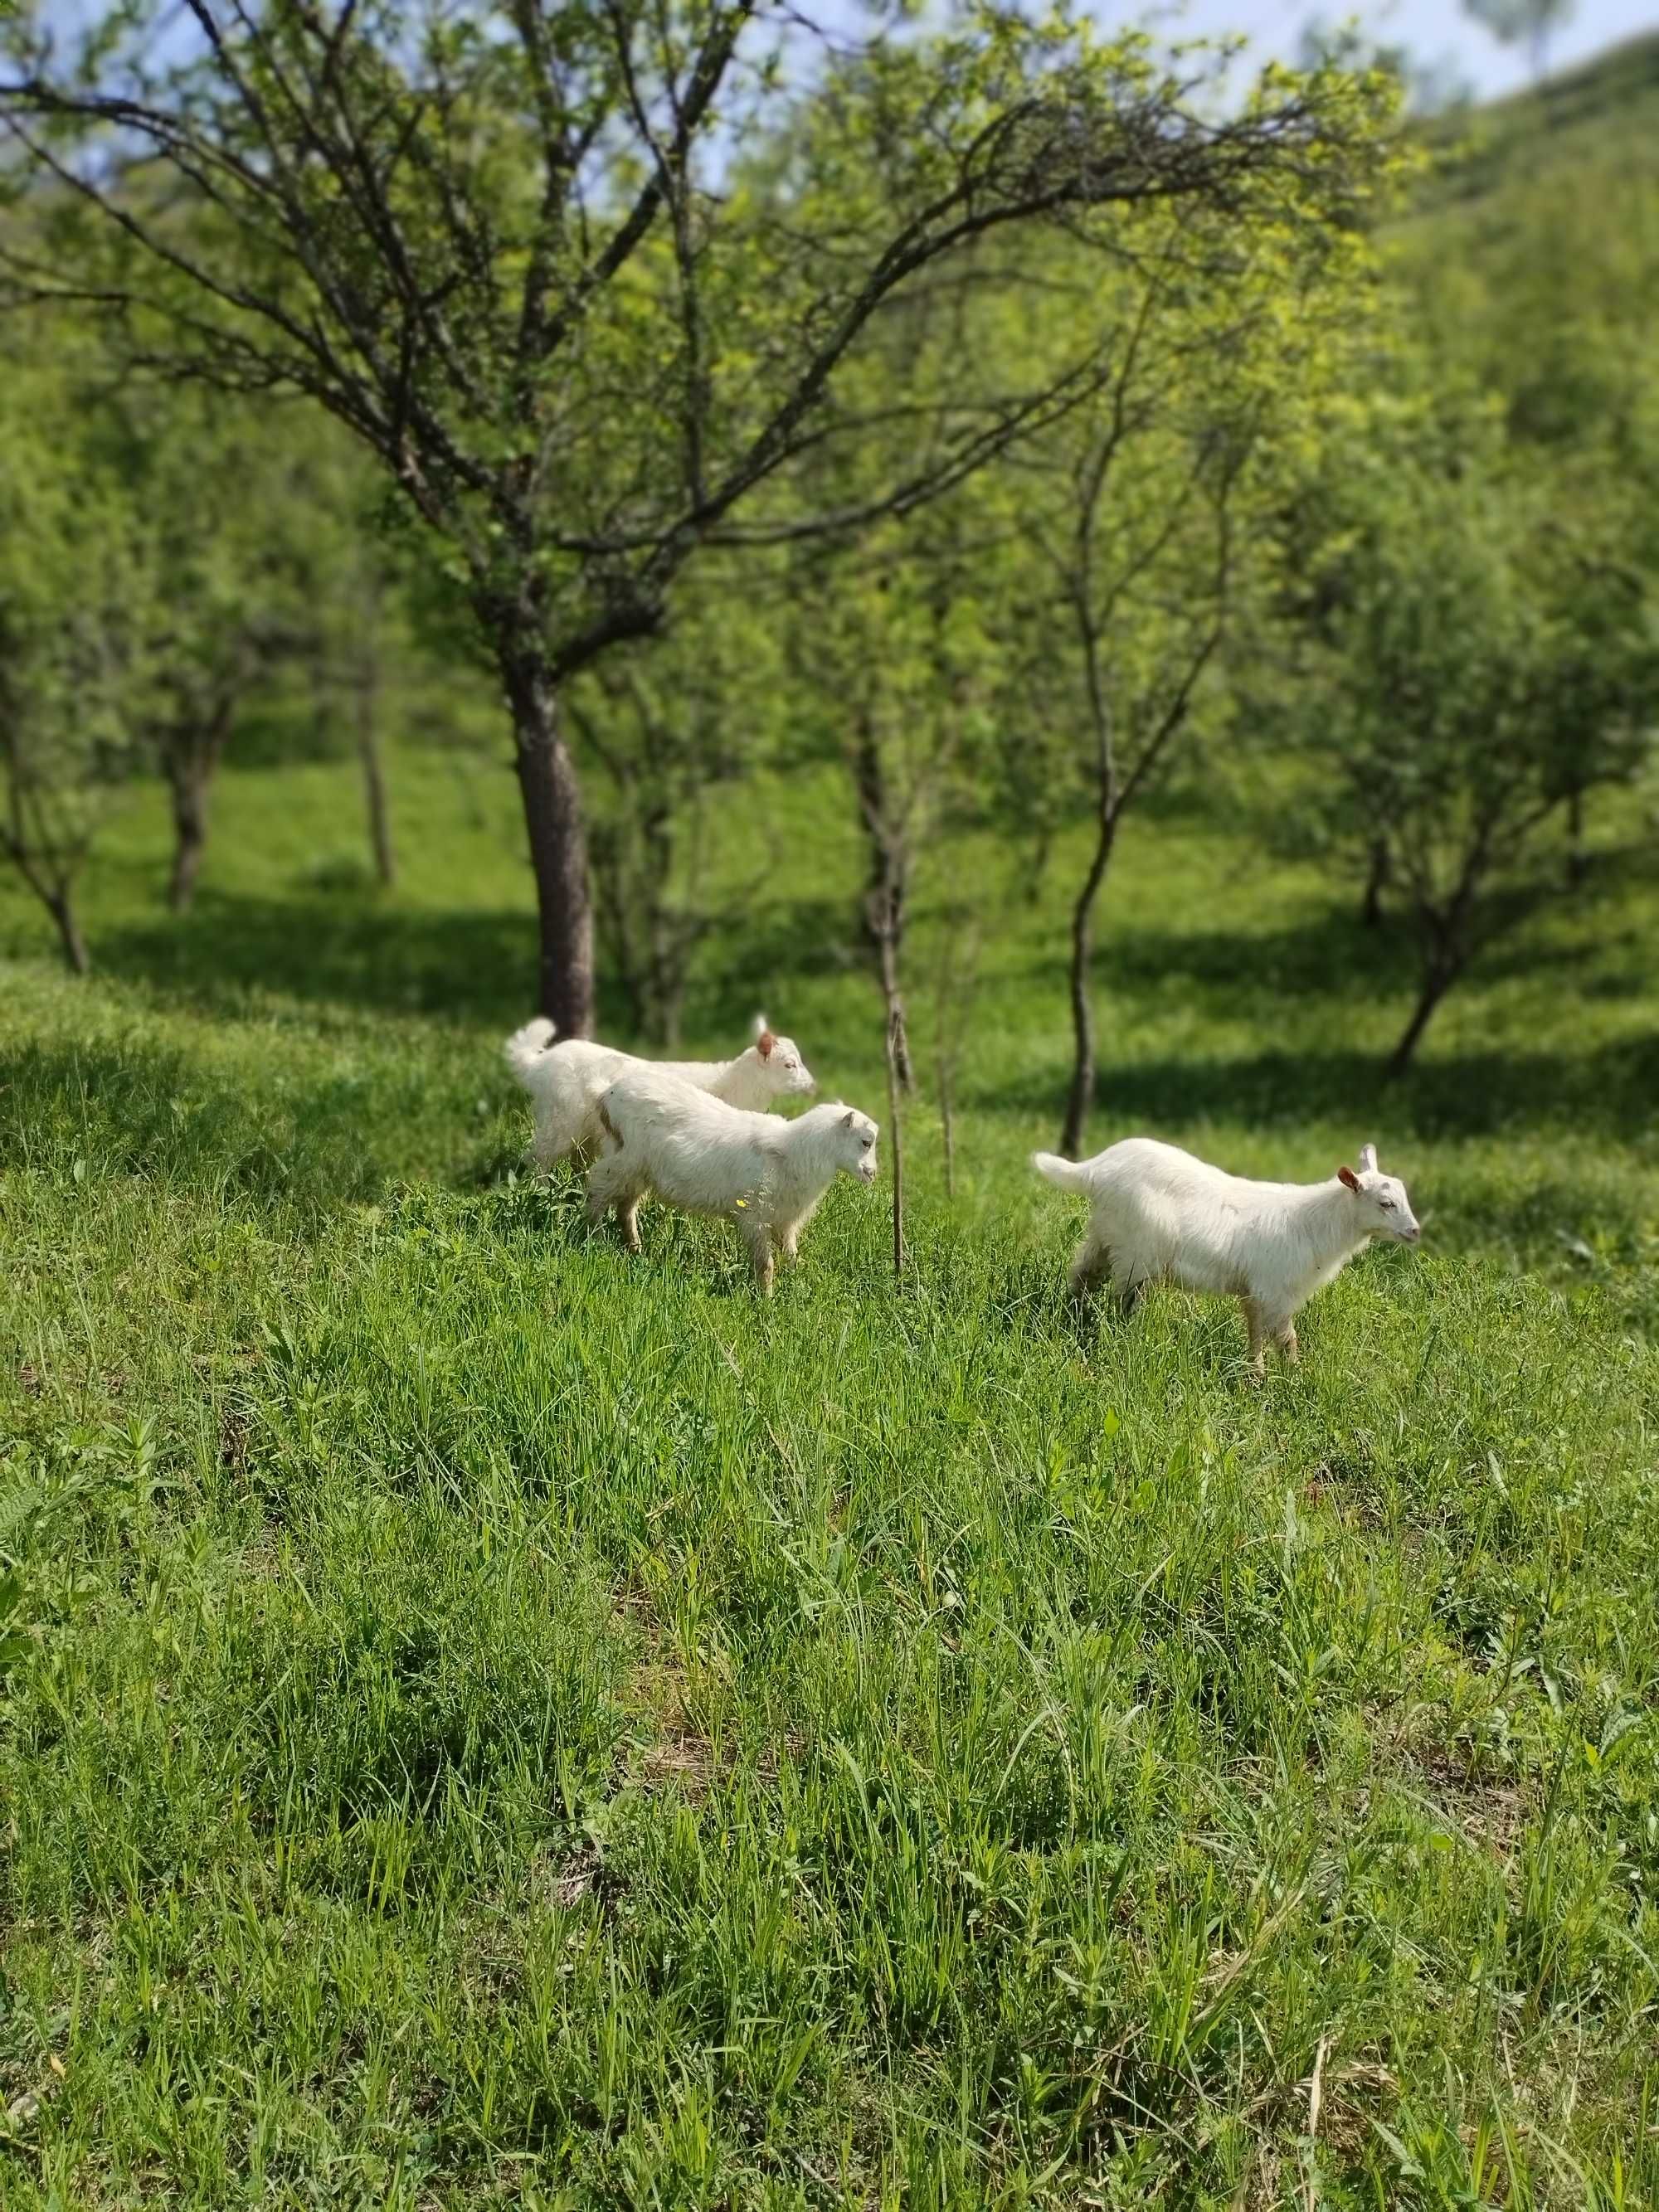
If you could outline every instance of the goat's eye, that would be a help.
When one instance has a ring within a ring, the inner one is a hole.
[[[1385,1198],[1380,1200],[1379,1203],[1382,1210],[1395,1210],[1395,1202]]]

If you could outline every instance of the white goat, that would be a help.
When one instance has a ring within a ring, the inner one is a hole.
[[[605,1150],[586,1176],[588,1216],[596,1224],[613,1205],[628,1249],[638,1251],[637,1206],[647,1192],[689,1212],[733,1219],[745,1241],[759,1289],[770,1295],[776,1251],[793,1264],[800,1235],[839,1170],[869,1184],[875,1180],[878,1126],[872,1119],[839,1103],[817,1106],[791,1121],[732,1107],[647,1065],[639,1065],[606,1089],[596,1109],[605,1133]]]
[[[589,1041],[570,1038],[554,1045],[555,1024],[538,1017],[514,1033],[503,1047],[507,1064],[532,1099],[535,1125],[533,1148],[538,1163],[545,1170],[574,1156],[584,1165],[599,1152],[602,1132],[596,1109],[609,1085],[632,1069],[654,1068],[735,1107],[759,1111],[776,1098],[811,1094],[816,1084],[793,1039],[773,1033],[763,1014],[756,1017],[753,1043],[731,1060],[714,1062],[651,1062]]]
[[[1128,1312],[1148,1285],[1159,1282],[1241,1298],[1248,1327],[1249,1366],[1258,1377],[1264,1371],[1266,1344],[1270,1338],[1292,1362],[1299,1354],[1293,1318],[1304,1303],[1377,1232],[1414,1243],[1421,1234],[1401,1182],[1378,1171],[1374,1146],[1363,1147],[1358,1173],[1345,1165],[1328,1182],[1310,1185],[1258,1182],[1231,1176],[1169,1144],[1131,1138],[1079,1164],[1042,1152],[1032,1155],[1034,1167],[1052,1183],[1089,1197],[1091,1218],[1070,1272],[1073,1290],[1081,1297],[1109,1276]]]

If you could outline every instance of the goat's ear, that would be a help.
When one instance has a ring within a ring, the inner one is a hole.
[[[767,1017],[763,1012],[755,1016],[751,1031],[752,1038],[757,1042],[769,1032],[769,1024]]]
[[[774,1033],[764,1028],[757,1034],[757,1048],[762,1060],[768,1059],[778,1042]]]
[[[1377,1172],[1377,1156],[1375,1146],[1368,1143],[1362,1147],[1358,1157],[1360,1172],[1368,1174]]]
[[[1353,1170],[1345,1164],[1337,1170],[1339,1181],[1351,1191],[1357,1193],[1360,1188],[1358,1178]]]
[[[842,1127],[850,1132],[855,1126],[856,1114],[854,1109],[848,1109],[843,1117]]]

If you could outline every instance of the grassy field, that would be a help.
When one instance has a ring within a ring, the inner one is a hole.
[[[1323,886],[1175,811],[1131,830],[1103,927],[1100,1139],[1152,1128],[1249,1171],[1322,1176],[1371,1137],[1426,1220],[1424,1249],[1373,1251],[1307,1310],[1303,1367],[1245,1389],[1234,1311],[1164,1295],[1131,1324],[1079,1328],[1060,1294],[1077,1216],[1024,1165],[1056,1132],[1066,1057],[1058,923],[1068,860],[990,951],[963,1073],[958,1195],[942,1194],[925,928],[915,952],[923,1091],[910,1115],[913,1272],[901,1291],[886,1273],[884,1194],[836,1188],[774,1304],[756,1302],[727,1233],[648,1215],[641,1260],[585,1232],[573,1192],[524,1176],[526,1122],[496,1048],[528,1008],[532,951],[509,778],[416,753],[396,764],[405,882],[386,897],[361,888],[354,787],[343,769],[228,776],[198,914],[163,916],[160,809],[125,817],[90,889],[91,985],[61,979],[33,911],[0,888],[0,2199],[8,2209],[113,2206],[1628,2206],[1659,2203],[1659,889],[1628,809],[1584,892],[1511,940],[1442,1014],[1415,1076],[1385,1093],[1376,1066],[1409,1003],[1409,947],[1358,928]],[[731,834],[786,854],[775,896],[714,943],[692,1001],[692,1042],[724,1046],[763,1003],[837,1093],[883,1115],[878,1006],[848,945],[850,857],[834,805],[745,803]]]

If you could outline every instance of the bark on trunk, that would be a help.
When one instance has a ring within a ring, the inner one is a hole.
[[[1588,855],[1585,846],[1584,793],[1576,787],[1569,795],[1567,809],[1568,835],[1568,849],[1566,865],[1566,881],[1571,889],[1582,885],[1588,872]]]
[[[171,777],[174,846],[167,895],[169,908],[175,913],[186,912],[193,900],[207,836],[208,778],[197,763],[176,764]]]
[[[886,1034],[890,1145],[892,1162],[892,1251],[896,1281],[903,1279],[905,1255],[903,1225],[903,1164],[899,1052],[903,1043],[902,1015],[896,1002],[890,1005]]]
[[[1456,969],[1432,967],[1425,975],[1413,1012],[1386,1064],[1385,1077],[1390,1081],[1402,1076],[1410,1066],[1421,1039],[1437,1008],[1455,980]]]
[[[164,741],[163,761],[171,792],[174,837],[174,849],[167,894],[169,908],[176,913],[186,911],[192,902],[208,838],[210,802],[213,786],[230,737],[237,693],[234,685],[228,696],[220,697],[204,720],[184,720],[174,724]]]
[[[71,892],[66,888],[46,896],[46,902],[58,932],[61,946],[70,969],[78,976],[85,976],[90,970],[89,957],[73,908]]]
[[[1379,927],[1382,919],[1382,894],[1389,883],[1390,873],[1389,854],[1387,844],[1380,842],[1371,848],[1368,875],[1362,902],[1361,921],[1368,929]]]
[[[1097,844],[1088,872],[1075,903],[1072,920],[1069,984],[1074,1042],[1074,1061],[1059,1150],[1066,1159],[1077,1158],[1093,1103],[1096,1085],[1095,1039],[1089,988],[1089,972],[1092,947],[1092,916],[1096,899],[1108,869],[1115,834],[1116,817],[1111,811],[1103,811],[1098,821]]]
[[[865,910],[866,935],[874,954],[889,1024],[890,1043],[900,1089],[908,1093],[914,1087],[914,1072],[899,979],[900,952],[908,917],[908,872],[905,856],[889,826],[888,791],[872,724],[866,714],[860,719],[854,770],[859,802],[870,856]]]
[[[591,1036],[594,1011],[593,935],[585,830],[577,771],[558,729],[556,695],[547,660],[538,640],[525,644],[510,638],[499,647],[500,663],[514,722],[516,762],[538,906],[538,1005],[562,1037]]]
[[[947,1202],[953,1202],[955,1194],[954,1152],[953,1077],[949,1060],[942,1058],[939,1073],[941,1121],[945,1188]]]
[[[362,773],[369,837],[377,880],[385,887],[393,884],[396,875],[396,859],[392,834],[387,795],[380,747],[377,708],[379,670],[372,655],[366,658],[358,673],[356,724],[356,745]]]
[[[872,895],[872,933],[876,942],[879,981],[886,1012],[890,1044],[899,1087],[907,1094],[914,1088],[914,1071],[908,1042],[906,1013],[901,988],[898,962],[898,934],[902,923],[895,919],[900,898],[890,893]],[[877,898],[881,901],[878,915],[874,908]]]

